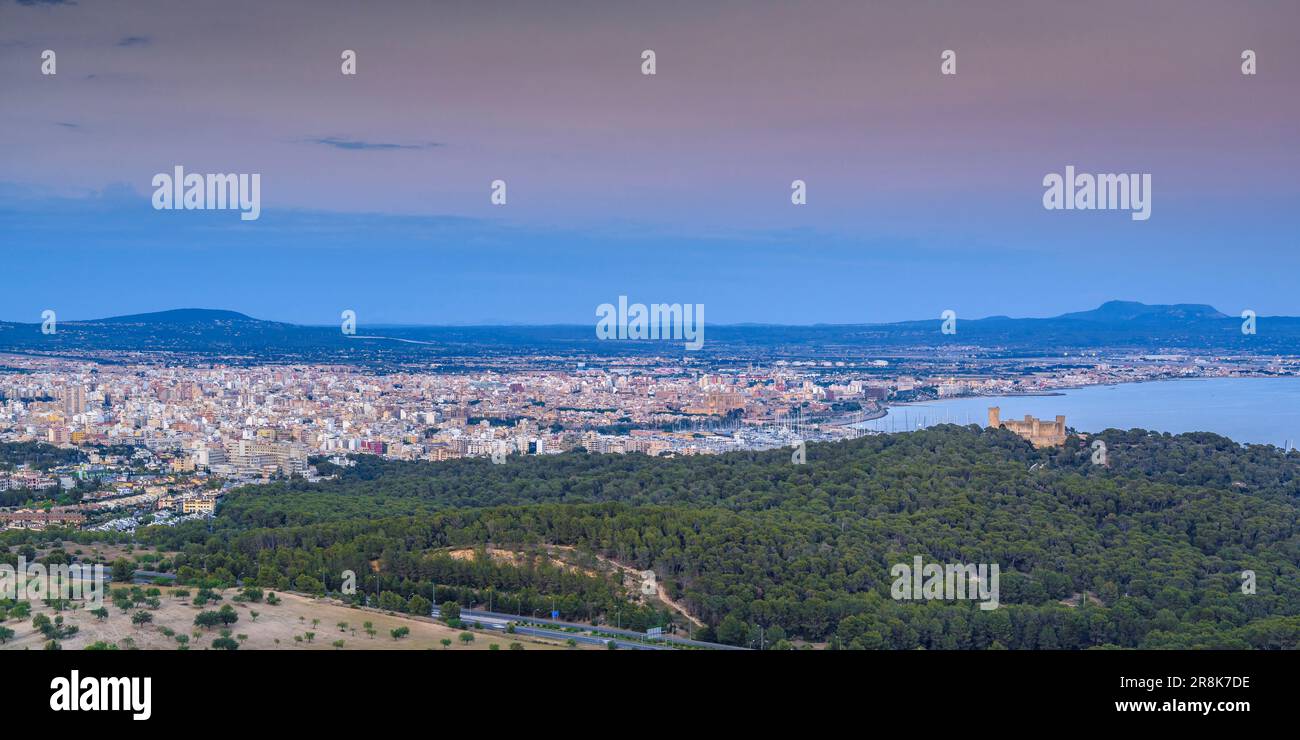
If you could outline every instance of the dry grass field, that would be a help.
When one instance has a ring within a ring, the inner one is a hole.
[[[64,650],[78,650],[100,641],[128,648],[175,650],[180,646],[175,637],[164,634],[163,627],[189,637],[189,650],[209,649],[214,639],[221,636],[220,628],[204,629],[193,625],[196,614],[231,603],[240,619],[228,628],[244,649],[269,650],[489,650],[494,643],[501,650],[509,649],[510,642],[520,642],[525,649],[569,649],[559,642],[515,635],[474,631],[474,641],[468,644],[460,642],[461,631],[426,618],[389,614],[373,610],[353,608],[334,601],[280,592],[281,604],[274,606],[263,603],[234,603],[230,599],[239,592],[233,588],[221,592],[224,600],[201,607],[192,606],[189,598],[177,598],[170,587],[162,587],[162,607],[151,611],[153,623],[142,626],[132,625],[131,616],[137,609],[125,612],[106,602],[110,616],[101,622],[85,608],[60,612],[66,623],[79,627],[78,634],[61,641]],[[31,617],[20,621],[11,619],[4,624],[17,634],[0,649],[43,649],[47,639],[32,627]],[[35,604],[32,615],[43,613],[53,619],[57,614],[43,604]],[[408,636],[394,640],[389,631],[403,626],[411,630]],[[371,638],[363,626],[368,620],[377,633]],[[440,644],[443,639],[452,640],[449,648]],[[342,648],[334,647],[333,642],[343,640]],[[255,621],[251,612],[259,613]]]

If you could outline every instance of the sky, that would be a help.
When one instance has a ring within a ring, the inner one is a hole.
[[[932,318],[949,308],[964,316],[1050,316],[1115,299],[1210,304],[1229,314],[1299,315],[1300,153],[1300,3],[1286,1],[990,2],[528,1],[211,3],[0,0],[0,319],[36,322],[45,308],[68,320],[188,307],[226,308],[269,319],[326,325],[351,308],[363,323],[590,323],[602,302],[703,303],[710,323],[852,323]],[[1043,177],[1071,165],[1088,173],[1150,173],[1152,217],[1139,222],[1118,211],[1044,210]],[[235,211],[154,210],[152,180],[179,165],[189,172],[260,174],[261,218],[243,222]],[[956,75],[940,74],[941,52],[956,51]],[[1256,51],[1257,75],[1241,74],[1243,49]],[[490,203],[491,182],[506,181],[507,204]],[[356,76],[339,71],[345,48],[357,53]],[[807,204],[790,203],[794,179],[807,182]],[[45,49],[57,53],[57,75],[40,74]],[[640,73],[645,49],[656,51],[656,75]]]

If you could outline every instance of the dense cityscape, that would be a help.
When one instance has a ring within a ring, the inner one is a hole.
[[[261,365],[179,364],[135,358],[126,363],[21,355],[0,355],[0,443],[44,443],[74,452],[67,461],[37,470],[26,464],[0,466],[0,517],[9,528],[37,528],[57,524],[131,531],[142,523],[165,524],[213,514],[220,494],[236,486],[298,476],[314,479],[313,456],[347,464],[347,455],[366,454],[399,460],[443,461],[458,458],[557,454],[577,449],[603,454],[636,453],[659,457],[771,449],[804,441],[848,439],[867,434],[861,422],[886,416],[891,405],[962,396],[1044,395],[1082,386],[1187,378],[1295,375],[1300,365],[1294,358],[1093,352],[1056,363],[1002,358],[964,361],[961,374],[937,374],[932,366],[891,355],[889,360],[781,360],[763,365],[700,367],[702,363],[653,357],[573,361],[570,369],[514,367],[470,372],[382,373],[339,365]]]

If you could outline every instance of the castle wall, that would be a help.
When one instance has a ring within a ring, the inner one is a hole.
[[[1054,421],[1048,421],[1039,419],[1030,415],[1025,415],[1024,420],[1001,420],[999,407],[989,407],[988,412],[989,426],[996,428],[1001,427],[1013,432],[1025,439],[1037,447],[1044,447],[1055,446],[1063,444],[1066,438],[1065,415],[1057,415]]]

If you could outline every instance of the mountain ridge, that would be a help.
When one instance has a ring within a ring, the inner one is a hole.
[[[1235,318],[1219,311],[1209,304],[1147,304],[1139,301],[1109,300],[1092,309],[1064,313],[1049,317],[1014,317],[1002,314],[960,320],[967,322],[994,321],[1048,321],[1063,320],[1080,321],[1189,320],[1222,320]],[[319,328],[332,325],[298,323],[256,318],[234,310],[199,308],[182,308],[92,319],[67,320],[67,323],[88,324],[131,323],[188,324],[206,321],[237,321],[263,323],[302,328]],[[910,319],[892,322],[785,324],[765,322],[744,322],[710,325],[742,328],[795,327],[893,326],[932,322],[937,319]],[[551,323],[543,324],[499,323],[465,324],[385,323],[368,325],[374,328],[409,329],[455,327],[502,327],[515,328],[588,326],[584,324]],[[40,322],[0,322],[0,324],[34,325]]]
[[[205,321],[267,321],[261,319],[257,319],[236,311],[220,309],[190,308],[184,308],[110,317],[82,321],[78,323],[201,323]]]
[[[1181,319],[1226,319],[1230,317],[1207,304],[1147,304],[1135,301],[1112,300],[1101,304],[1098,308],[1087,311],[1071,312],[1059,315],[1053,318],[1063,320],[1102,321],[1146,320],[1162,318]]]
[[[243,363],[276,362],[344,363],[391,368],[427,367],[446,362],[461,367],[481,367],[490,358],[546,357],[552,363],[591,357],[684,357],[771,361],[786,359],[862,360],[902,356],[958,357],[965,355],[1057,358],[1101,349],[1137,354],[1176,352],[1258,355],[1300,355],[1300,317],[1259,317],[1255,333],[1242,333],[1243,322],[1204,304],[1149,304],[1114,300],[1091,310],[1047,318],[958,318],[954,326],[935,318],[894,323],[815,325],[706,324],[704,347],[689,352],[679,340],[601,340],[591,324],[522,326],[406,326],[359,324],[353,334],[343,333],[339,324],[309,326],[257,319],[236,311],[188,308],[86,321],[59,321],[55,333],[43,333],[41,324],[0,322],[0,352],[75,356],[88,352],[112,355],[139,352],[161,352]]]

